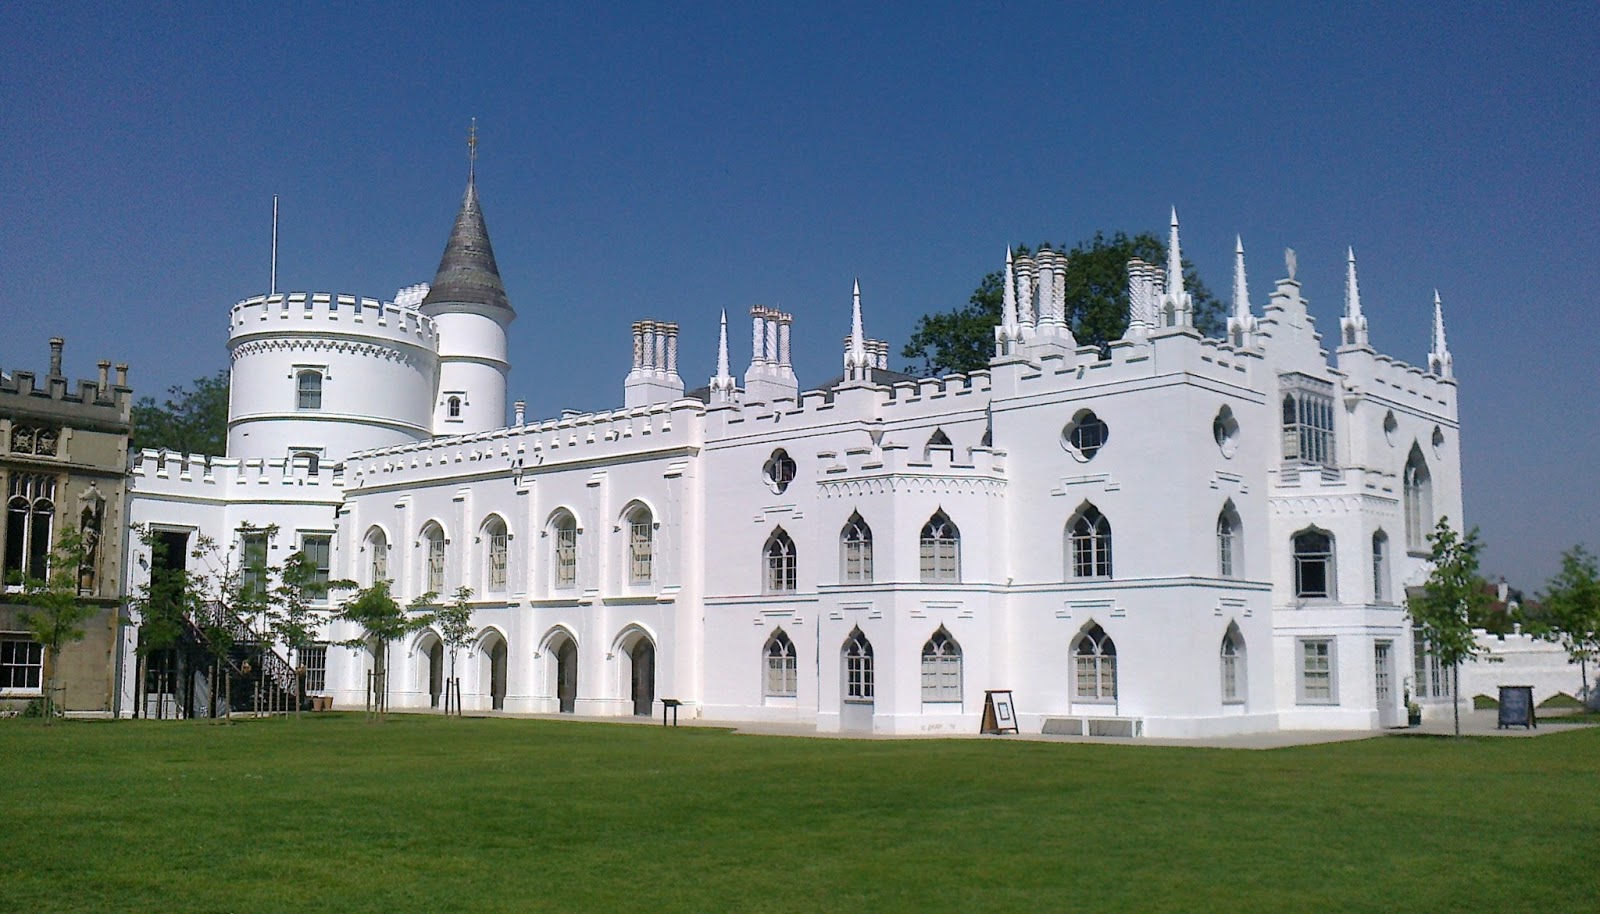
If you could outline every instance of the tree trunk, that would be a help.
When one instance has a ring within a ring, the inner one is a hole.
[[[1454,719],[1454,735],[1459,738],[1461,734],[1460,725],[1460,703],[1459,662],[1452,667],[1452,692]]]

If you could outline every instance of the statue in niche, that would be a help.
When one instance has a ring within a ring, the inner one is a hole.
[[[97,484],[92,482],[79,498],[80,535],[82,539],[83,551],[78,573],[78,588],[80,593],[92,593],[96,588],[99,551],[104,521],[105,499],[98,491]]]

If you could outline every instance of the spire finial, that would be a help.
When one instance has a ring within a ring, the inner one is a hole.
[[[1251,311],[1248,293],[1244,252],[1241,236],[1236,235],[1233,301],[1233,313],[1227,322],[1229,339],[1234,346],[1242,348],[1254,345],[1258,325]]]
[[[853,286],[852,321],[849,351],[846,358],[846,369],[847,377],[852,380],[866,380],[869,363],[866,351],[861,306],[859,279],[856,279]]]
[[[1179,220],[1174,206],[1171,211],[1168,260],[1167,292],[1173,296],[1175,301],[1181,301],[1185,293],[1179,236]]]
[[[1369,345],[1368,336],[1368,323],[1362,312],[1355,257],[1352,247],[1347,247],[1347,269],[1345,313],[1341,321],[1342,345],[1365,347]]]
[[[1346,316],[1354,321],[1362,317],[1360,296],[1356,268],[1356,260],[1352,247],[1348,247],[1347,252]]]
[[[1250,316],[1250,309],[1247,285],[1244,250],[1241,236],[1236,235],[1235,263],[1234,278],[1233,301],[1235,318],[1242,321]]]
[[[730,372],[728,344],[726,308],[721,310],[716,375],[711,378],[709,387],[716,402],[732,402],[735,382]]]
[[[1448,349],[1446,340],[1441,300],[1438,290],[1434,291],[1433,345],[1429,355],[1429,368],[1432,373],[1443,378],[1453,377],[1453,358]]]
[[[469,183],[475,183],[475,164],[478,141],[477,139],[476,118],[472,116],[469,129],[469,134],[467,142],[469,153]]]

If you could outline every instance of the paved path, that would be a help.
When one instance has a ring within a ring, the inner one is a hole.
[[[819,732],[813,724],[741,723],[683,719],[681,727],[727,730],[740,734],[804,738],[880,740],[973,739],[987,740],[1238,749],[1270,749],[1361,740],[1386,736],[1452,736],[1454,723],[1449,715],[1429,720],[1419,727],[1384,731],[1289,730],[1199,739],[1181,739],[1060,736],[1031,733],[992,735],[968,733],[898,734]],[[1560,724],[1558,714],[1542,718],[1538,729],[1497,729],[1497,711],[1462,709],[1461,726],[1463,736],[1494,736],[1533,737],[1596,725],[1592,724]],[[567,714],[534,714],[495,712],[487,715],[480,712],[468,716],[490,716],[625,725],[661,725],[660,718],[628,717],[577,717]]]

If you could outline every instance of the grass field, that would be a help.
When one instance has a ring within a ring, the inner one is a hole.
[[[0,721],[0,906],[7,910],[338,911],[564,910],[579,911],[1080,910],[1594,911],[1600,887],[1600,729],[1563,732],[1532,739],[1387,738],[1265,752],[986,740],[852,741],[744,736],[713,730],[571,722],[396,716],[380,726],[338,714],[220,726],[201,723]]]

